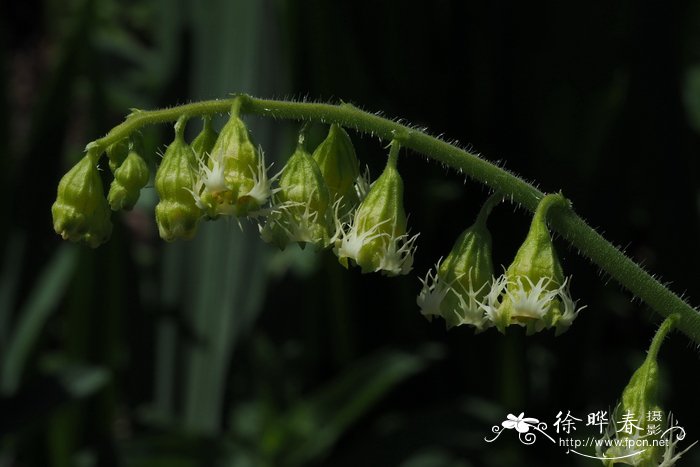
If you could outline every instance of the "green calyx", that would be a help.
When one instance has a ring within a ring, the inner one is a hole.
[[[219,135],[214,129],[212,124],[211,117],[205,117],[203,120],[203,127],[199,134],[191,141],[191,146],[198,160],[203,161],[211,154]]]
[[[332,124],[326,138],[316,149],[313,154],[313,158],[316,162],[326,183],[332,202],[340,201],[343,215],[355,207],[359,201],[355,188],[355,183],[360,174],[360,166],[351,139],[345,130],[337,124]]]
[[[517,252],[514,260],[505,272],[504,279],[507,289],[494,320],[496,327],[503,333],[508,325],[514,324],[526,326],[528,335],[546,328],[555,328],[557,334],[564,332],[573,321],[574,311],[568,309],[575,306],[566,293],[566,281],[547,226],[546,217],[549,209],[555,205],[569,207],[569,202],[560,194],[550,194],[542,198],[533,217],[527,237]]]
[[[622,394],[622,400],[616,412],[615,422],[620,426],[620,419],[627,415],[631,418],[629,426],[629,430],[616,428],[618,440],[628,439],[633,440],[648,436],[651,423],[659,427],[658,436],[667,428],[665,417],[660,420],[648,421],[648,413],[663,413],[658,401],[659,371],[657,358],[660,347],[669,331],[673,328],[678,319],[678,315],[672,315],[662,323],[653,339],[646,358],[642,364],[634,373]],[[623,463],[636,466],[647,467],[656,467],[661,463],[665,447],[653,444],[650,438],[648,445],[640,454],[623,459],[604,461],[605,465],[611,467],[617,463]],[[605,457],[619,457],[629,454],[630,450],[639,451],[614,445],[605,452]]]
[[[167,241],[173,241],[180,238],[185,239],[191,239],[195,235],[202,213],[190,191],[195,183],[197,175],[195,169],[197,163],[195,155],[192,149],[185,141],[183,136],[185,120],[181,118],[175,126],[176,131],[175,138],[166,150],[155,177],[155,186],[160,199],[155,209],[157,223],[160,236]]]
[[[107,199],[112,210],[116,211],[121,209],[128,210],[132,209],[139,197],[141,189],[147,184],[150,177],[150,171],[147,164],[143,158],[132,148],[123,162],[114,172],[114,179],[111,184]]]
[[[520,276],[527,277],[535,283],[542,278],[550,279],[552,288],[563,285],[564,279],[564,274],[553,244],[546,222],[546,215],[552,203],[568,203],[563,196],[556,194],[549,198],[545,197],[540,203],[533,217],[529,231],[525,240],[517,252],[514,260],[507,270],[506,275],[513,278]]]
[[[67,173],[63,177],[59,183],[57,193],[57,198],[52,207],[52,213],[55,231],[65,239],[72,241],[84,241],[90,246],[94,248],[107,241],[111,235],[112,227],[109,207],[103,193],[103,185],[92,155],[88,154],[82,159]]]
[[[439,313],[445,320],[448,327],[464,324],[472,324],[480,331],[484,324],[483,310],[480,309],[479,304],[488,292],[494,275],[494,269],[492,257],[492,242],[491,235],[486,226],[486,219],[492,206],[493,197],[483,207],[475,223],[464,231],[455,242],[449,254],[440,264],[437,273],[438,283],[447,288],[445,295],[439,306]]]
[[[267,199],[257,195],[254,190],[258,181],[258,174],[261,163],[260,156],[250,137],[249,132],[245,124],[238,115],[238,111],[235,106],[229,119],[222,129],[209,153],[208,167],[209,183],[205,182],[199,187],[201,202],[210,217],[215,217],[221,214],[243,216],[260,208]],[[201,154],[205,154],[206,142],[212,137],[199,135],[203,137],[198,144],[203,148]],[[212,182],[211,178],[217,179]]]
[[[399,252],[399,242],[407,243],[406,238],[407,221],[403,203],[403,181],[397,169],[397,161],[399,146],[397,142],[393,142],[387,164],[383,172],[371,186],[366,196],[356,209],[350,229],[337,239],[335,251],[342,265],[348,268],[348,259],[352,259],[361,268],[363,273],[381,271],[390,275],[405,274],[410,270],[412,259],[411,251]]]
[[[128,138],[124,138],[108,146],[105,152],[108,158],[110,169],[114,174],[121,165],[127,157],[130,149],[130,143]]]
[[[383,172],[372,185],[367,195],[358,208],[356,216],[358,228],[363,231],[368,231],[376,228],[376,233],[385,234],[391,237],[397,237],[405,234],[407,226],[406,216],[403,203],[403,196],[404,188],[403,181],[397,169],[397,161],[396,154],[390,156]]]
[[[300,143],[295,151],[289,159],[282,171],[279,181],[279,191],[275,196],[275,206],[273,212],[268,218],[266,225],[261,230],[263,239],[283,249],[288,243],[297,242],[302,246],[307,243],[313,244],[322,248],[327,246],[330,240],[332,222],[329,190],[316,162]]]

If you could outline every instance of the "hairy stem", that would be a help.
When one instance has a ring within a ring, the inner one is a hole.
[[[658,329],[656,333],[653,338],[648,351],[648,358],[656,359],[658,355],[661,346],[664,340],[667,335],[676,325],[680,316],[676,314],[672,314],[665,319]]]
[[[395,140],[405,147],[451,167],[484,184],[534,213],[544,194],[536,188],[513,174],[473,154],[421,131],[383,117],[361,110],[350,104],[337,105],[261,99],[240,94],[229,99],[198,102],[161,110],[147,111],[134,110],[123,123],[114,128],[104,137],[89,144],[86,150],[101,153],[111,144],[125,138],[132,132],[146,125],[174,121],[183,116],[189,117],[202,116],[228,112],[232,107],[239,108],[241,113],[275,118],[333,123],[375,136],[385,141]],[[645,271],[599,234],[570,209],[554,209],[548,215],[550,227],[571,243],[580,252],[632,293],[641,299],[662,317],[678,314],[680,318],[675,326],[696,343],[700,345],[700,313]]]

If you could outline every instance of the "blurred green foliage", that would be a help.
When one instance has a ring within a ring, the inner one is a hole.
[[[527,447],[504,439],[492,445],[482,441],[507,413],[521,413],[552,421],[558,410],[602,410],[614,404],[644,352],[653,329],[650,314],[560,243],[566,273],[574,275],[573,293],[589,306],[569,332],[560,337],[470,332],[424,321],[414,302],[420,285],[414,277],[387,279],[344,270],[330,254],[290,248],[281,253],[261,243],[253,226],[227,222],[207,223],[193,242],[165,244],[158,240],[153,220],[154,189],[147,187],[133,212],[116,215],[113,240],[97,250],[62,243],[52,232],[49,210],[60,175],[79,157],[85,144],[121,121],[130,107],[150,108],[243,92],[269,97],[343,99],[459,139],[550,191],[562,189],[576,210],[697,305],[700,220],[700,84],[700,5],[696,2],[547,2],[537,5],[512,1],[357,2],[128,0],[30,0],[5,6],[0,41],[0,196],[7,201],[0,231],[0,466],[298,466],[305,465],[450,466],[559,465],[576,461],[544,446]],[[423,275],[475,216],[487,191],[410,154],[401,161],[411,225],[421,233],[414,273]],[[697,368],[697,356],[680,335],[665,344],[661,356],[663,405],[674,412],[692,440],[700,437],[696,381],[686,376]],[[490,219],[496,263],[507,265],[525,235],[528,216],[501,206]],[[249,119],[256,140],[280,168],[293,149],[295,124]],[[377,175],[386,152],[374,139],[352,135],[359,157]],[[164,127],[144,131],[144,145],[153,166],[171,133]],[[325,128],[312,127],[311,139],[320,142]],[[690,451],[685,466],[698,462],[698,452]]]

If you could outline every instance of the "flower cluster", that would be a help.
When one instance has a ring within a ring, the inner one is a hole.
[[[202,220],[229,216],[254,218],[263,240],[282,249],[293,243],[333,250],[343,267],[358,266],[363,273],[380,272],[386,275],[403,275],[411,272],[418,235],[409,234],[403,201],[404,187],[397,166],[400,143],[392,140],[386,167],[372,184],[366,171],[363,176],[350,137],[342,127],[332,124],[323,142],[312,152],[307,151],[302,130],[295,149],[278,175],[269,176],[264,154],[253,142],[249,131],[239,114],[240,102],[236,101],[224,127],[217,134],[207,116],[199,134],[189,144],[184,137],[187,116],[183,115],[175,125],[175,137],[165,150],[155,174],[154,183],[159,199],[154,211],[160,237],[168,241],[193,238]],[[546,215],[552,205],[569,203],[560,195],[548,195],[542,199],[533,218],[528,234],[511,265],[496,278],[491,257],[492,241],[485,221],[498,198],[492,197],[484,206],[475,223],[460,235],[449,254],[421,280],[422,288],[416,301],[427,318],[442,317],[448,326],[471,325],[478,331],[495,326],[502,333],[510,325],[524,326],[529,334],[553,328],[558,335],[568,328],[581,310],[569,294],[570,279],[564,276],[546,224]],[[97,165],[100,155],[93,145],[86,157],[65,176],[59,185],[57,200],[52,209],[55,230],[66,239],[85,241],[93,247],[105,241],[111,232],[109,210],[132,209],[150,176],[149,167],[140,156],[137,141],[125,139],[112,144],[106,151],[114,178],[105,201]]]
[[[417,235],[409,236],[403,202],[403,183],[397,169],[399,144],[393,141],[386,168],[374,183],[370,183],[368,174],[361,175],[359,162],[348,133],[338,125],[332,125],[325,140],[311,154],[306,150],[302,131],[297,147],[279,174],[270,177],[263,152],[252,141],[249,131],[239,115],[240,102],[233,105],[228,121],[218,133],[213,129],[210,118],[205,118],[201,133],[188,144],[184,135],[187,117],[183,116],[175,123],[175,138],[167,147],[156,171],[154,183],[159,200],[155,208],[155,216],[160,236],[167,241],[193,238],[202,219],[216,219],[222,216],[249,217],[257,221],[262,239],[283,249],[292,243],[334,250],[343,266],[356,265],[364,272],[381,272],[388,275],[406,274],[411,270]],[[75,241],[83,240],[94,247],[107,240],[111,232],[109,208],[115,211],[132,208],[150,177],[149,167],[138,153],[136,141],[122,140],[106,149],[113,180],[106,201],[97,167],[100,155],[95,148],[62,179],[53,209],[55,230],[65,238]]]
[[[449,327],[466,324],[473,325],[478,332],[494,326],[503,333],[509,325],[524,326],[529,334],[553,327],[557,335],[567,330],[581,309],[571,297],[569,291],[570,279],[564,277],[546,223],[546,213],[553,203],[567,203],[561,195],[548,195],[542,199],[533,218],[529,232],[511,265],[498,277],[494,276],[491,254],[491,238],[486,226],[486,220],[496,198],[492,197],[483,207],[474,225],[463,232],[444,261],[438,262],[434,274],[431,270],[421,282],[423,287],[416,300],[422,314],[429,318],[436,316],[442,317]]]

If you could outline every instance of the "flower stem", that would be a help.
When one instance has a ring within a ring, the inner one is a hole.
[[[127,136],[133,131],[146,125],[174,121],[184,116],[188,117],[207,116],[228,112],[234,106],[240,106],[240,114],[250,114],[275,118],[336,124],[389,141],[397,140],[403,146],[460,171],[531,211],[535,212],[540,200],[544,197],[544,193],[515,175],[465,150],[416,129],[369,112],[365,112],[350,104],[344,103],[339,105],[260,99],[245,95],[238,95],[229,99],[198,102],[160,110],[148,111],[134,110],[124,122],[114,128],[104,137],[89,144],[86,149],[90,152],[100,154],[111,144]],[[680,317],[675,326],[700,346],[700,313],[644,270],[599,234],[571,209],[554,209],[548,216],[550,227],[571,243],[581,253],[664,318],[677,313]]]
[[[658,355],[659,350],[666,336],[674,327],[677,323],[680,316],[676,314],[672,314],[665,319],[656,332],[653,338],[648,351],[648,358],[656,359]]]

